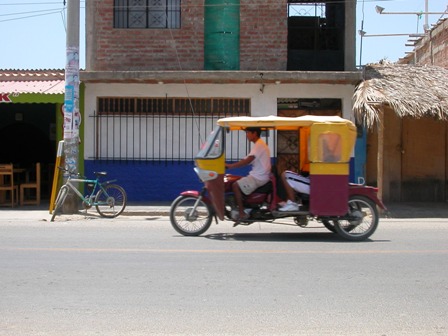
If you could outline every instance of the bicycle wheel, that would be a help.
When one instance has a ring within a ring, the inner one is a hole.
[[[213,216],[211,211],[207,204],[200,200],[194,212],[192,210],[198,199],[197,197],[189,196],[180,196],[171,204],[170,215],[170,221],[174,229],[179,233],[186,236],[197,236],[205,232],[210,227]]]
[[[69,188],[65,185],[63,185],[60,189],[56,198],[55,205],[55,207],[52,214],[51,221],[53,222],[55,217],[61,210],[62,206],[65,201],[66,197],[67,197]]]
[[[103,217],[109,218],[113,218],[119,216],[124,210],[126,206],[127,200],[126,192],[121,186],[113,184],[108,185],[104,186],[104,190],[102,189],[99,190],[95,198],[95,204],[97,212]]]

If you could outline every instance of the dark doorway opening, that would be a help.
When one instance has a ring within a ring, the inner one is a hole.
[[[344,38],[345,16],[345,1],[324,0],[320,1],[298,0],[289,0],[288,9],[288,53],[287,70],[318,71],[344,71]]]
[[[56,136],[55,132],[57,104],[33,104],[9,104],[1,106],[0,113],[0,148],[0,162],[5,163],[13,163],[15,167],[32,170],[37,162],[41,162],[41,199],[49,198],[54,170],[54,166],[56,155]]]

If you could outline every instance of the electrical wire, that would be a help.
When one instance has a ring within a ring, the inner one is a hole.
[[[32,14],[36,13],[52,11],[56,10],[60,10],[58,9],[48,9],[46,10],[41,10],[25,12],[12,13],[4,14],[0,15],[1,16],[12,16],[17,15]],[[64,9],[59,9],[62,10]]]
[[[41,6],[58,5],[57,7],[49,9],[43,10],[27,11],[11,13],[5,13],[3,9],[0,15],[0,23],[20,20],[24,20],[36,17],[42,17],[55,14],[60,14],[65,31],[66,29],[66,8],[64,7],[60,8],[61,4],[67,1],[60,0],[59,1],[37,2],[20,2],[0,3],[0,8],[7,6],[13,6],[18,9],[18,6]],[[258,9],[263,6],[278,6],[278,3],[264,0],[254,0],[249,3],[237,4],[239,7],[257,6]],[[362,13],[361,30],[363,30],[365,21],[364,15],[364,6],[366,3],[377,2],[397,2],[397,0],[362,0]],[[189,7],[205,7],[210,5],[206,5],[202,2],[197,4],[182,4],[182,8]],[[353,3],[353,0],[330,0],[325,2],[326,4],[335,3]],[[296,2],[289,2],[288,5],[294,7],[294,5],[300,6],[306,4],[299,0]],[[363,38],[361,36],[360,55],[360,66],[362,59],[362,42]],[[178,54],[176,54],[178,65],[181,70],[181,61]],[[103,3],[99,2],[99,8],[105,9],[106,7]],[[258,70],[260,60],[259,56],[256,67]],[[175,40],[170,30],[172,41]],[[80,2],[85,4],[86,0],[80,1]],[[209,6],[217,6],[215,3]],[[306,5],[312,4],[307,1]],[[292,8],[293,11],[298,9]],[[316,0],[317,4],[320,0]],[[109,4],[107,8],[111,8]],[[259,20],[258,15],[256,20]]]
[[[204,142],[200,128],[200,127],[197,120],[195,111],[188,88],[188,86],[185,79],[183,81],[184,88],[185,88],[190,107],[193,117],[193,122],[194,122],[198,132],[199,138],[199,140],[201,144]],[[171,39],[173,43],[176,56],[177,63],[178,65],[179,71],[183,71],[182,65],[180,59],[178,51],[176,44],[176,41],[172,32],[172,28],[169,27],[168,20],[168,16],[166,15],[165,19],[166,27],[168,27]]]
[[[61,14],[63,21],[64,28],[66,29],[65,18],[66,7],[65,6],[65,0],[62,8],[51,8],[47,9],[30,11],[22,12],[4,13],[0,14],[0,22],[14,21],[44,16],[56,14]],[[32,6],[55,5],[61,5],[61,0],[56,2],[41,2],[35,3],[25,2],[19,3],[21,2],[9,3],[0,3],[0,6]],[[13,16],[16,16],[12,18],[1,19],[4,17],[10,17]],[[84,7],[79,7],[84,10],[85,4]],[[85,3],[85,0],[80,2]]]
[[[8,3],[2,4],[0,2],[0,6],[4,5],[8,6],[23,5],[43,5],[56,4],[60,4],[60,1],[56,1],[58,2],[42,2],[26,3],[16,2],[12,3]]]
[[[15,21],[23,19],[26,19],[34,17],[38,17],[60,13],[65,10],[63,9],[59,10],[52,10],[48,11],[45,13],[33,15],[23,16],[18,18],[14,18],[2,20],[0,20],[0,22]],[[10,14],[13,15],[15,14]],[[1,14],[0,16],[2,16]]]
[[[362,16],[361,25],[360,29],[362,33],[364,30],[364,22],[365,14],[364,10],[365,0],[363,0],[362,3]],[[363,37],[361,34],[360,41],[360,56],[359,65],[361,68],[362,64],[362,53],[363,41]]]

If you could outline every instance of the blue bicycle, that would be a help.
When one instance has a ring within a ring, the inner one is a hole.
[[[57,167],[69,174],[66,182],[60,189],[56,198],[55,205],[52,216],[51,221],[61,212],[63,205],[70,190],[71,190],[80,198],[85,209],[88,209],[95,205],[97,211],[102,217],[111,218],[119,216],[125,209],[127,201],[127,196],[125,191],[121,186],[112,183],[117,180],[112,180],[101,182],[99,177],[105,177],[108,172],[95,172],[96,178],[94,179],[88,179],[78,173],[71,172],[61,167]],[[85,196],[81,193],[73,183],[84,183],[87,187],[88,194]]]

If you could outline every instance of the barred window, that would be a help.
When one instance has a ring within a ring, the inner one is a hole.
[[[94,128],[93,159],[110,160],[157,160],[188,161],[193,159],[206,137],[216,126],[216,122],[219,118],[235,116],[250,116],[250,99],[244,98],[155,98],[127,97],[97,97],[97,111],[92,115]]]
[[[159,29],[173,29],[180,28],[180,12],[181,0],[114,0],[114,28]]]
[[[128,97],[100,97],[98,100],[98,115],[156,115],[160,114],[167,115],[174,115],[178,116],[185,115],[192,116],[190,115],[210,116],[219,115],[220,117],[227,116],[249,115],[250,105],[250,99],[244,99],[212,98],[207,99],[199,98],[150,98]]]

